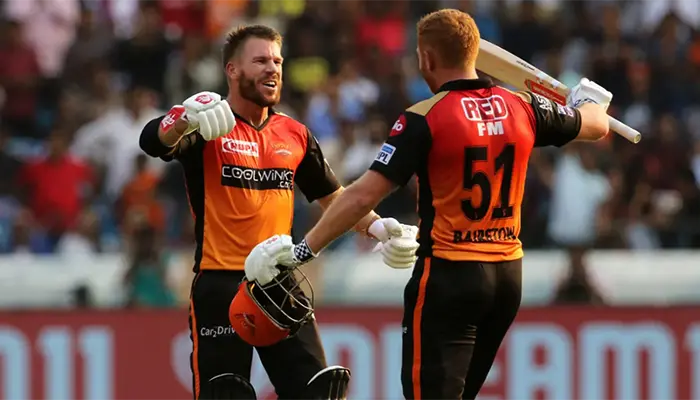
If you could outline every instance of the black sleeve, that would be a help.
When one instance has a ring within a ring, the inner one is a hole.
[[[295,174],[295,182],[308,201],[312,202],[331,194],[340,188],[340,186],[335,175],[325,159],[317,139],[307,130],[308,137],[305,155],[298,167]]]
[[[158,136],[159,126],[164,116],[161,116],[150,121],[146,124],[141,133],[139,141],[140,147],[145,153],[154,158],[158,157],[167,162],[180,157],[185,150],[192,148],[197,140],[197,132],[191,133],[182,138],[175,149],[168,147],[163,144]]]
[[[536,125],[535,130],[535,147],[555,146],[560,147],[572,141],[577,137],[581,127],[581,118],[579,110],[571,107],[560,105],[540,95],[530,92],[526,92],[530,98],[530,103],[534,112]]]
[[[432,144],[432,139],[429,126],[424,116],[407,111],[402,114],[394,125],[388,138],[381,148],[369,169],[379,173],[394,183],[400,186],[405,186],[413,175],[425,161]]]

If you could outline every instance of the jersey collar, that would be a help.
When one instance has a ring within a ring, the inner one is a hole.
[[[259,126],[254,125],[246,119],[239,115],[239,114],[232,110],[233,114],[237,121],[240,121],[258,131],[261,131],[268,123],[276,113],[274,109],[272,107],[268,107],[268,116],[266,120]]]
[[[450,91],[457,91],[470,90],[485,89],[494,86],[493,82],[487,78],[480,78],[478,79],[464,79],[449,81],[445,83],[439,88],[437,92]]]

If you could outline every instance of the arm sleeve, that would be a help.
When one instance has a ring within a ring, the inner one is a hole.
[[[581,116],[579,111],[574,108],[560,105],[555,102],[535,93],[529,92],[524,92],[530,97],[530,105],[533,111],[535,119],[535,147],[555,146],[560,147],[572,141],[577,137],[581,127]]]
[[[196,132],[191,133],[183,137],[177,145],[173,148],[168,147],[163,144],[158,136],[159,124],[165,116],[161,116],[150,121],[146,124],[141,133],[139,143],[142,150],[148,155],[155,158],[160,158],[167,162],[180,157],[189,149],[194,147],[195,142],[197,141]]]
[[[295,182],[308,201],[312,202],[331,194],[340,188],[338,181],[332,170],[326,161],[319,144],[316,138],[307,130],[308,136],[306,150],[304,157],[299,165],[295,174]]]
[[[430,129],[425,117],[411,112],[404,112],[394,125],[388,138],[381,148],[369,169],[379,173],[397,185],[405,186],[413,175],[420,168],[421,164],[425,162],[432,143],[432,139]]]

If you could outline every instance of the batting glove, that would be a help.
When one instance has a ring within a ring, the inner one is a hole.
[[[368,229],[368,233],[376,238],[380,241],[373,250],[373,252],[381,252],[384,263],[388,266],[397,269],[413,268],[417,258],[416,253],[419,246],[416,237],[419,229],[415,226],[400,224],[395,218],[382,218],[373,222]]]
[[[184,101],[183,105],[185,112],[183,116],[188,122],[188,132],[198,130],[204,140],[209,141],[226,135],[232,131],[236,123],[233,113],[227,101],[221,98],[220,94],[205,91],[194,95]]]
[[[256,281],[261,285],[265,285],[269,283],[281,272],[277,265],[279,264],[278,259],[282,258],[289,257],[288,253],[292,251],[293,245],[291,237],[284,235],[275,235],[256,245],[246,259],[244,266],[247,280],[252,282]]]
[[[304,240],[295,246],[291,237],[287,235],[275,235],[260,243],[254,248],[245,260],[245,268],[246,278],[250,281],[257,281],[260,285],[265,285],[271,282],[281,271],[279,266],[290,267],[297,267],[310,261],[316,257]]]
[[[567,98],[567,105],[576,108],[586,103],[594,103],[600,105],[603,109],[607,111],[613,97],[613,94],[601,86],[586,78],[582,78],[579,83],[573,87]]]

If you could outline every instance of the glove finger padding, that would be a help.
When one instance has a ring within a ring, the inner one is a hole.
[[[220,126],[220,119],[218,118],[217,111],[219,108],[218,106],[214,108],[206,111],[205,110],[206,118],[210,125],[211,131],[213,135],[218,137],[224,127]]]
[[[224,119],[226,122],[227,131],[229,131],[229,132],[235,127],[236,123],[235,117],[227,100],[223,100],[221,103],[221,107],[223,112]]]
[[[417,259],[414,252],[397,252],[390,247],[382,243],[378,243],[371,252],[381,252],[384,264],[396,269],[411,268],[415,263]]]
[[[381,250],[384,261],[384,263],[393,268],[409,268],[413,266],[417,258],[415,254],[420,244],[412,238],[392,238],[381,246]]]
[[[388,266],[397,269],[402,269],[409,268],[413,267],[417,259],[416,255],[408,255],[404,254],[402,255],[392,254],[388,252],[382,252],[383,258],[383,262]]]
[[[382,221],[385,228],[390,237],[401,236],[403,233],[402,225],[396,219],[392,218],[386,218],[382,220]]]
[[[209,141],[212,137],[212,132],[213,134],[212,128],[205,112],[201,112],[203,113],[198,113],[197,118],[199,122],[199,132],[203,139]]]
[[[274,267],[268,268],[263,269],[259,275],[256,280],[261,286],[265,286],[274,280],[281,272],[278,268]]]

